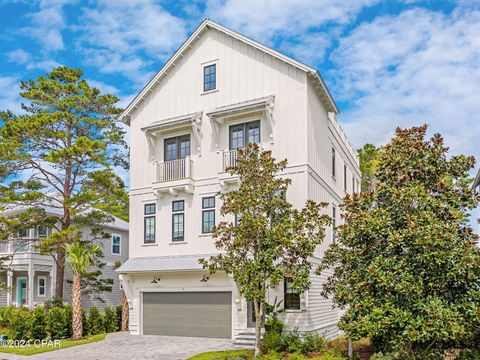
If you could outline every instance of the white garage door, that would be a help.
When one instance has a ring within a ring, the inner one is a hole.
[[[146,335],[156,335],[202,337],[221,338],[231,338],[231,320],[232,316],[231,299],[231,292],[145,292],[143,295],[143,333]]]

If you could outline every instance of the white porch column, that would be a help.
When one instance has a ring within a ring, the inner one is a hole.
[[[53,262],[50,273],[50,298],[53,299],[55,295],[56,279],[56,263],[54,260]]]
[[[34,266],[33,262],[30,261],[28,267],[28,282],[27,293],[28,291],[27,300],[29,309],[32,309],[34,304],[34,279],[35,273]]]
[[[12,305],[13,301],[13,291],[14,293],[13,286],[13,272],[12,270],[8,270],[7,273],[7,306]]]

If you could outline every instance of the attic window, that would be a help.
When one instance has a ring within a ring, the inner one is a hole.
[[[211,64],[213,65],[208,65],[203,67],[204,75],[204,92],[210,91],[216,89],[216,64]]]

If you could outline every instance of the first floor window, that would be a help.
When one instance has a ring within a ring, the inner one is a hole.
[[[112,237],[112,254],[120,255],[121,253],[121,236],[116,234],[113,234]]]
[[[335,243],[336,241],[336,206],[334,205],[332,205],[332,242]]]
[[[45,226],[41,225],[40,224],[37,228],[37,234],[38,238],[46,238],[48,234],[47,228]]]
[[[208,197],[202,198],[202,233],[211,233],[215,224],[215,197],[211,196],[213,197]]]
[[[300,293],[293,287],[289,278],[284,279],[284,301],[285,309],[288,310],[300,310]]]
[[[38,278],[38,296],[41,297],[45,296],[46,294],[46,277],[42,276]]]
[[[184,200],[174,201],[172,203],[172,242],[184,241]]]

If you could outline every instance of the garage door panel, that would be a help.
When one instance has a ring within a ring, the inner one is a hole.
[[[210,337],[223,338],[231,338],[231,316],[232,312],[231,303],[231,292],[207,292],[197,293],[193,292],[173,293],[164,293],[143,293],[143,334],[177,336]]]

